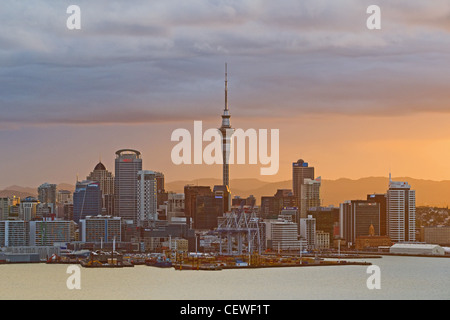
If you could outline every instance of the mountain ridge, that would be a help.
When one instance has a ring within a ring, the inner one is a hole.
[[[380,193],[386,193],[388,188],[389,178],[385,177],[370,176],[356,179],[352,179],[343,177],[334,180],[322,179],[321,193],[322,205],[327,206],[332,205],[337,206],[344,201],[349,200],[366,199],[367,194]],[[429,206],[446,207],[450,202],[450,180],[437,180],[418,179],[410,177],[396,177],[391,180],[398,181],[404,181],[408,182],[413,190],[416,190],[416,206]],[[258,204],[263,196],[273,196],[278,189],[292,189],[292,180],[286,180],[275,182],[270,182],[262,181],[256,178],[239,178],[230,180],[230,188],[233,197],[237,195],[243,198],[252,195],[256,197]],[[185,185],[213,186],[221,184],[222,180],[214,178],[200,178],[191,180],[176,180],[165,183],[165,190],[173,192],[182,193]],[[13,185],[0,191],[0,197],[13,196],[23,197],[30,196],[37,196],[37,188],[24,187]],[[74,191],[74,185],[63,183],[57,185],[58,190],[65,189],[65,190]]]

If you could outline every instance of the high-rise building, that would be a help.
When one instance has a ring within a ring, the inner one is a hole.
[[[374,231],[374,235],[379,236],[380,234],[380,206],[378,202],[363,200],[350,200],[340,204],[340,227],[341,237],[347,240],[350,245],[355,245],[357,237],[363,236],[367,236],[372,225]]]
[[[309,167],[307,162],[302,159],[300,159],[292,164],[293,182],[293,191],[296,201],[296,206],[299,207],[300,212],[302,212],[302,200],[301,202],[302,191],[304,184],[305,179],[314,179],[314,167]]]
[[[102,194],[99,183],[95,181],[86,181],[77,182],[75,191],[73,197],[73,221],[78,223],[80,219],[84,219],[86,216],[99,215],[102,213]]]
[[[331,244],[335,237],[339,237],[339,224],[340,208],[331,206],[329,207],[312,207],[307,210],[307,216],[311,215],[316,221],[316,227],[317,231],[322,231],[330,237],[329,241]]]
[[[146,227],[150,225],[154,227],[155,223],[158,219],[157,212],[157,173],[153,171],[144,170],[140,170],[137,174],[137,218],[136,222],[137,226],[142,227]]]
[[[223,216],[224,210],[224,201],[222,192],[217,192],[211,191],[210,193],[202,195],[198,195],[196,198],[196,203],[193,218],[193,229],[207,230],[211,230],[218,227],[218,217]]]
[[[368,194],[367,196],[367,200],[372,202],[376,202],[379,203],[380,207],[380,235],[382,236],[386,236],[387,234],[387,194]]]
[[[312,207],[317,207],[321,205],[320,194],[321,178],[319,177],[315,179],[305,178],[304,183],[301,188],[300,218],[305,218],[307,215],[307,210]]]
[[[306,250],[314,250],[316,246],[316,220],[310,214],[308,217],[304,218],[300,218],[300,237],[306,240]]]
[[[222,205],[221,203],[222,210],[223,211],[218,214],[221,215],[225,212],[231,211],[230,210],[230,203],[231,205],[230,192],[227,185],[217,185],[213,187],[213,191],[215,194],[215,198],[218,199],[222,199]]]
[[[57,200],[57,185],[55,184],[44,183],[38,187],[38,199],[41,203],[50,208],[51,208],[51,213],[55,213]]]
[[[161,172],[155,172],[156,176],[156,180],[157,186],[156,188],[157,192],[157,206],[164,205],[165,202],[168,201],[168,192],[165,191],[165,178],[163,173]]]
[[[115,167],[115,216],[120,217],[133,225],[137,225],[137,175],[138,171],[142,170],[142,162],[141,153],[138,151],[130,149],[123,149],[116,152]]]
[[[184,187],[185,203],[185,212],[186,222],[188,226],[189,227],[190,227],[194,218],[196,206],[196,202],[197,196],[208,195],[211,193],[211,188],[208,186],[197,186],[187,185]]]
[[[73,203],[67,203],[63,205],[62,210],[62,219],[65,220],[73,220],[73,210],[74,206]]]
[[[58,190],[57,195],[57,201],[59,204],[72,203],[73,203],[73,194],[71,191],[67,190]]]
[[[297,202],[295,197],[290,189],[278,189],[274,196],[265,196],[261,197],[261,204],[260,211],[261,217],[271,219],[276,219],[282,209],[286,207],[297,207]]]
[[[222,123],[219,129],[222,135],[222,143],[223,165],[223,185],[229,188],[230,184],[229,177],[229,163],[231,143],[231,139],[234,129],[231,127],[230,118],[231,117],[228,106],[228,92],[227,69],[227,64],[225,64],[225,105],[224,110],[222,116]],[[229,197],[230,203],[231,201],[231,197]]]
[[[36,218],[37,212],[37,208],[39,204],[39,200],[33,197],[28,197],[22,200],[21,200],[19,208],[19,219],[22,220],[26,221],[30,221]]]
[[[177,193],[169,192],[168,194],[168,198],[167,219],[170,224],[173,218],[178,218],[183,217],[185,216],[184,212],[185,206],[185,197],[184,193]]]
[[[415,200],[415,190],[411,190],[411,186],[406,182],[402,182],[392,181],[389,175],[389,188],[387,192],[387,211],[388,223],[387,221],[388,234],[393,242],[414,242],[415,240],[416,205]]]
[[[11,200],[7,197],[1,197],[0,200],[0,220],[7,220],[9,216],[9,208],[11,205]]]
[[[223,192],[221,188],[215,190],[215,192],[208,186],[192,186],[188,185],[184,187],[185,201],[185,209],[186,223],[190,226],[192,222],[192,229],[212,229],[218,226],[218,216],[223,216],[224,210],[224,203]]]
[[[91,181],[96,181],[99,183],[100,189],[102,192],[102,212],[107,215],[114,215],[114,210],[113,212],[114,206],[113,202],[114,200],[114,184],[115,180],[113,174],[107,170],[103,163],[99,162],[94,168],[94,170],[87,176],[86,180]]]

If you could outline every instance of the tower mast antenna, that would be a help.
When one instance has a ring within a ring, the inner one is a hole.
[[[227,82],[227,63],[225,63],[225,110],[228,111],[228,98],[227,93],[228,89]]]

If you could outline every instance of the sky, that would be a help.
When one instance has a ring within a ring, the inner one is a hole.
[[[170,140],[174,129],[183,128],[193,131],[194,121],[203,121],[203,129],[220,127],[224,104],[224,64],[228,64],[228,98],[233,128],[279,129],[279,169],[277,175],[260,175],[260,165],[231,165],[230,179],[255,178],[266,181],[291,180],[291,166],[298,158],[307,161],[323,179],[356,178],[372,176],[408,176],[421,179],[450,180],[450,91],[447,87],[450,82],[450,1],[401,0],[395,1],[335,0],[246,0],[58,1],[35,0],[32,5],[25,1],[3,0],[0,5],[0,189],[13,185],[35,187],[45,182],[74,184],[77,176],[84,179],[100,160],[113,172],[115,151],[126,147],[142,151],[144,169],[162,171],[167,181],[221,178],[221,165],[174,165],[171,159],[171,151],[176,143]],[[81,30],[69,30],[66,25],[68,5],[77,4],[81,10]],[[368,6],[374,4],[381,8],[381,30],[369,30],[366,25]]]

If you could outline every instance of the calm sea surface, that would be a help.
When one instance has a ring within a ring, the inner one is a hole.
[[[109,269],[91,269],[81,268],[81,289],[68,290],[66,283],[69,276],[66,272],[68,265],[27,264],[7,265],[0,265],[0,299],[103,299],[200,300],[244,300],[248,299],[261,300],[322,299],[450,299],[450,258],[425,258],[388,256],[378,259],[366,260],[381,268],[381,289],[368,290],[366,283],[368,277],[367,266],[348,266],[254,269],[240,270],[203,271],[164,269],[137,265],[133,268]]]

